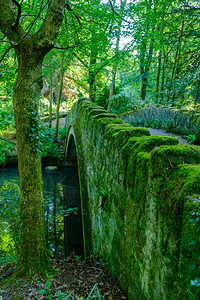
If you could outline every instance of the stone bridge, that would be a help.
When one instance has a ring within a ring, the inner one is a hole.
[[[128,299],[197,299],[199,293],[200,279],[200,211],[199,207],[200,199],[200,146],[178,145],[178,138],[151,136],[148,130],[143,128],[135,128],[119,119],[93,103],[83,100],[75,103],[67,117],[66,162],[78,166],[82,211],[84,247],[86,257],[92,253],[98,254],[107,261],[112,274],[117,278],[121,286],[128,293]]]

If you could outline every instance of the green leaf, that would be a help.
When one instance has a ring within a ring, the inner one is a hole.
[[[48,292],[44,289],[40,289],[38,292],[41,294],[46,294]]]

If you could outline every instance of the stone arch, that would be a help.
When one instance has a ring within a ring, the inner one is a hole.
[[[77,168],[78,172],[80,191],[81,204],[82,218],[83,236],[84,250],[84,254],[85,258],[89,256],[92,252],[91,231],[91,223],[89,215],[88,198],[87,185],[87,181],[85,177],[85,171],[84,160],[82,156],[81,146],[79,133],[75,126],[69,125],[68,125],[66,138],[65,149],[65,165],[67,166],[71,166]]]
[[[78,167],[77,154],[77,149],[76,140],[74,132],[73,127],[71,126],[68,131],[67,137],[66,139],[65,156],[65,162],[67,166],[73,166]]]

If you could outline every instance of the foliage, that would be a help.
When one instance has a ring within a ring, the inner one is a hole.
[[[15,145],[13,143],[5,141],[6,140],[1,140],[0,138],[0,165],[5,165],[6,160],[6,156],[11,155],[12,150],[13,150]]]
[[[53,277],[48,275],[48,273],[46,273],[47,279],[46,284],[45,282],[45,287],[44,289],[40,289],[39,292],[41,294],[46,295],[47,300],[48,299],[52,299],[53,297],[53,295],[51,293],[51,288],[50,290],[51,285],[51,281]]]
[[[62,139],[64,140],[66,137],[66,127],[64,126],[63,128],[59,129],[59,139],[63,140]]]
[[[11,97],[0,97],[0,131],[7,129],[11,130],[14,126],[14,116],[12,104],[12,100]]]
[[[194,144],[196,140],[196,135],[194,134],[191,134],[187,135],[182,136],[187,139],[189,143],[190,144]]]
[[[40,147],[41,157],[46,157],[48,156],[50,158],[57,158],[61,160],[63,157],[63,152],[60,152],[60,149],[59,144],[54,142],[55,138],[55,134],[53,129],[48,127],[47,125],[41,125],[40,128],[39,132],[40,142]],[[62,130],[61,133],[63,134]]]
[[[11,257],[15,257],[19,254],[20,244],[20,224],[19,207],[20,203],[19,190],[18,181],[15,179],[11,180],[5,180],[2,185],[0,191],[0,208],[1,206],[0,215],[0,221],[1,219],[0,228],[1,226],[0,235],[0,241],[1,239],[0,248],[0,256],[6,257],[10,256]]]
[[[137,109],[138,107],[137,101],[134,101],[132,100],[130,95],[125,93],[126,92],[122,92],[118,94],[113,96],[110,101],[109,103],[110,107],[110,112],[118,114],[120,114],[127,111]]]
[[[105,85],[102,90],[98,91],[97,93],[96,100],[95,102],[99,105],[104,107],[104,109],[107,109],[109,96],[109,90],[108,86]]]

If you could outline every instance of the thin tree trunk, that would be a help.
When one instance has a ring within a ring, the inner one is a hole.
[[[121,34],[122,20],[123,15],[124,11],[124,9],[126,2],[121,0],[120,3],[120,15],[121,17],[118,24],[117,37],[116,41],[115,50],[114,50],[116,58],[119,51],[119,47]],[[110,106],[109,104],[114,94],[115,96],[115,89],[117,69],[118,64],[117,59],[114,62],[112,72],[112,78],[109,93],[109,98],[108,109],[109,111]]]
[[[148,80],[148,76],[151,63],[153,54],[154,39],[151,39],[147,56],[146,60],[145,61],[146,48],[146,44],[145,46],[143,42],[143,46],[141,52],[140,66],[141,82],[141,87],[140,98],[143,100],[145,100],[146,96],[146,92]]]
[[[173,85],[174,82],[177,77],[179,70],[179,64],[181,49],[182,36],[184,28],[184,19],[183,17],[181,27],[181,31],[178,39],[176,51],[175,58],[174,62],[173,67],[171,78],[169,89],[168,102],[170,99],[170,95],[172,92],[172,101],[174,101],[176,92],[173,87]],[[173,91],[172,89],[173,88]]]
[[[158,60],[157,79],[156,77],[156,95],[155,97],[157,103],[159,98],[160,80],[161,67],[162,59],[162,51],[163,35],[164,23],[164,19],[165,13],[166,5],[167,4],[163,3],[162,14],[162,21],[160,30],[161,40],[161,47],[159,51]]]
[[[89,71],[89,76],[88,80],[89,84],[89,99],[93,102],[95,102],[96,94],[96,88],[95,75],[96,77],[95,70],[95,66],[97,61],[97,57],[98,51],[96,46],[95,35],[95,34],[92,30],[92,35],[91,39],[92,41],[90,58]]]
[[[96,94],[96,88],[95,77],[94,66],[96,63],[96,58],[94,58],[90,60],[89,75],[89,99],[93,102],[95,102]]]
[[[157,75],[156,82],[156,93],[155,98],[156,102],[158,102],[159,96],[160,80],[161,67],[162,57],[162,50],[159,50],[158,63]]]
[[[60,74],[60,84],[58,98],[56,110],[56,117],[55,134],[55,139],[56,141],[58,136],[59,120],[59,112],[61,101],[63,85],[64,73],[64,53],[62,53],[61,63]]]
[[[52,69],[51,60],[50,62],[50,67],[49,65],[50,75],[49,73],[50,77],[50,96],[49,101],[50,99],[49,108],[49,128],[53,127],[52,126],[52,112],[53,96],[53,78]]]
[[[165,77],[165,73],[166,61],[166,57],[164,51],[163,53],[164,55],[163,60],[162,71],[161,86],[160,92],[161,96],[161,103],[163,103],[164,95],[164,91]]]

